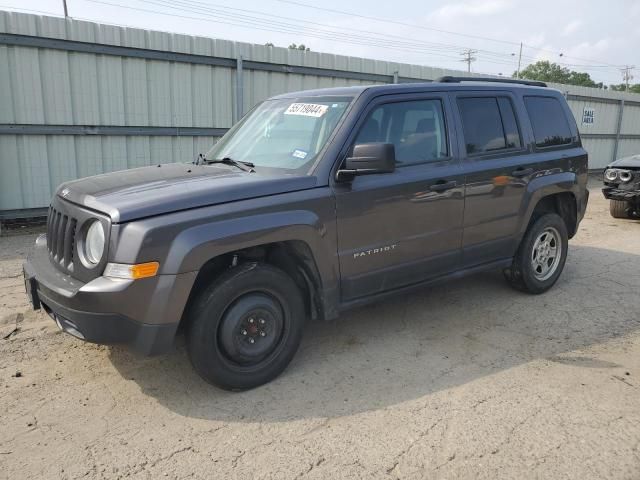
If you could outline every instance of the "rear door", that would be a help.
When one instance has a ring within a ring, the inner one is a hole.
[[[457,146],[450,141],[452,125],[450,105],[446,94],[426,93],[385,96],[379,97],[370,104],[356,127],[341,156],[342,162],[356,143],[382,142],[395,144],[397,165],[394,173],[356,176],[350,183],[335,183],[338,238],[342,300],[349,300],[412,284],[459,268],[462,233],[464,179],[457,154]]]
[[[516,249],[522,207],[528,184],[538,169],[537,158],[531,147],[528,123],[523,126],[522,119],[525,112],[520,99],[508,91],[487,91],[471,92],[452,93],[452,101],[458,113],[459,143],[463,158],[463,167],[466,175],[462,251],[462,262],[464,267],[472,267],[512,256]]]

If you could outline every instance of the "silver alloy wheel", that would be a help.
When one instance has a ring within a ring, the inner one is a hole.
[[[562,244],[560,234],[554,227],[547,227],[539,234],[534,243],[531,255],[531,264],[535,278],[540,281],[544,281],[550,278],[557,270],[562,254]]]

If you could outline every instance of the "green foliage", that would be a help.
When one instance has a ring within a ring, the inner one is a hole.
[[[310,47],[307,47],[303,44],[298,45],[294,43],[293,43],[288,46],[289,50],[290,49],[305,51],[310,51]],[[264,45],[268,47],[273,47],[275,46],[272,42],[268,42],[264,44]]]
[[[295,49],[305,51],[310,51],[310,48],[305,46],[304,44],[296,45],[295,43],[291,43],[288,48],[291,49]]]
[[[626,91],[626,85],[624,84],[617,84],[615,85],[610,85],[609,88],[614,91]],[[632,84],[634,85],[629,85],[629,92],[634,93],[640,93],[640,84]]]
[[[599,88],[603,88],[603,84],[594,82],[588,73],[573,71],[558,64],[547,61],[539,61],[529,65],[520,72],[520,77],[527,79],[555,83],[575,85]],[[514,72],[513,77],[517,77],[517,72]]]

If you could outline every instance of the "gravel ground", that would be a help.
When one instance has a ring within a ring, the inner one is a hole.
[[[640,479],[640,303],[640,222],[614,220],[596,188],[577,237],[571,241],[567,266],[557,285],[541,297],[511,291],[499,273],[482,274],[352,312],[335,323],[310,325],[301,349],[286,372],[273,383],[246,393],[226,393],[206,384],[191,370],[182,339],[173,353],[163,357],[141,358],[121,348],[86,344],[60,332],[46,315],[29,311],[22,286],[21,263],[36,235],[0,237],[0,478],[302,478],[505,478]]]

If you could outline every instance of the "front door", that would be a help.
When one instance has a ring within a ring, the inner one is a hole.
[[[453,271],[460,267],[463,212],[464,206],[464,179],[457,155],[457,147],[449,141],[451,120],[449,102],[446,95],[423,94],[419,95],[384,96],[372,103],[352,136],[347,156],[355,144],[376,142],[393,143],[396,155],[396,170],[392,173],[356,176],[351,182],[336,184],[337,224],[342,300],[347,301],[412,284]]]

